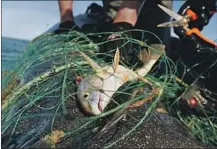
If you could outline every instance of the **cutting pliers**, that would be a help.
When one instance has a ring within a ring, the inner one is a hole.
[[[162,24],[157,25],[157,27],[183,27],[185,31],[185,34],[189,36],[193,34],[196,34],[199,38],[208,43],[212,45],[216,48],[217,48],[217,44],[203,35],[198,28],[189,28],[189,22],[195,20],[199,19],[198,18],[197,14],[190,9],[190,8],[186,10],[186,15],[182,16],[171,10],[161,5],[158,5],[162,10],[170,16],[175,19],[174,21],[161,23]]]

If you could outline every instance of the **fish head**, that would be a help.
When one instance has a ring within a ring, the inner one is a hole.
[[[98,115],[102,113],[105,107],[102,101],[103,101],[104,96],[105,97],[103,93],[103,79],[100,77],[96,75],[91,75],[81,80],[81,81],[78,87],[77,93],[78,101],[82,108],[85,112],[91,115]]]
[[[102,68],[97,63],[84,53],[80,51],[79,50],[80,53],[85,59],[88,63],[93,69],[96,73],[92,75],[88,76],[81,80],[80,84],[78,86],[77,95],[79,104],[80,104],[83,110],[89,114],[93,115],[97,115],[101,114],[110,101],[111,96],[107,96],[109,95],[104,92],[104,86],[109,85],[110,88],[112,88],[112,82],[110,82],[108,83],[108,79],[110,75],[110,73],[109,73]],[[114,73],[117,71],[118,67],[119,60],[120,58],[119,49],[117,49],[116,52],[114,59],[113,65],[112,66]],[[106,78],[107,80],[107,84],[105,85],[104,85]]]

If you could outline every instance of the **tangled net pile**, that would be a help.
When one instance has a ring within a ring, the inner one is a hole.
[[[121,110],[128,105],[149,95],[140,95],[123,102],[112,108],[108,108],[102,115],[88,117],[81,115],[76,104],[76,87],[75,80],[78,75],[84,77],[94,72],[79,53],[76,51],[81,50],[97,62],[104,65],[110,65],[111,63],[106,63],[98,56],[104,54],[98,53],[99,47],[105,43],[92,42],[88,36],[95,36],[98,38],[107,33],[83,34],[72,30],[70,33],[61,35],[45,34],[37,38],[30,43],[21,57],[17,60],[17,64],[11,71],[4,74],[2,82],[3,91],[2,98],[2,136],[7,138],[3,145],[7,146],[12,143],[14,138],[18,137],[20,141],[17,147],[22,147],[29,143],[34,142],[37,137],[46,138],[55,145],[60,138],[69,138],[79,141],[79,137],[91,135],[95,131],[88,131],[93,129],[98,124],[107,116]],[[161,75],[157,75],[153,72],[149,73],[146,77],[153,82],[158,83],[161,88],[161,94],[155,96],[146,112],[135,126],[121,138],[116,141],[106,145],[106,147],[110,147],[114,144],[128,135],[140,125],[143,123],[152,110],[156,107],[156,103],[160,100],[164,103],[171,103],[168,100],[174,99],[175,104],[179,102],[176,92],[184,89],[184,86],[177,82],[176,73],[176,65],[164,54],[158,62],[164,65],[165,69]],[[191,128],[192,132],[205,143],[216,145],[217,139],[217,125],[212,122],[216,121],[216,117],[198,117],[194,115],[182,116],[179,109],[175,106],[171,106],[166,104],[168,109],[174,109],[168,111],[174,111],[184,124]],[[114,98],[118,95],[129,95],[128,89],[144,86],[144,82],[139,81],[127,84],[119,90]],[[131,42],[140,46],[147,46],[141,41],[132,38],[122,37],[127,43]],[[71,125],[66,125],[63,119],[64,116],[69,117]],[[55,134],[56,139],[52,138],[49,134]],[[143,34],[148,34],[145,31],[137,30]],[[19,134],[26,134],[20,139]],[[74,116],[72,113],[78,113]],[[38,122],[42,123],[40,126]]]

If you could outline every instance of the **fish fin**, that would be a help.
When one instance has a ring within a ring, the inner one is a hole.
[[[99,72],[104,70],[97,64],[97,63],[84,53],[80,51],[79,52],[85,59],[89,65],[93,68],[95,72]]]
[[[139,75],[143,77],[144,76],[148,73],[157,61],[162,55],[165,51],[165,45],[161,44],[153,44],[147,49],[145,49],[139,53],[138,58],[145,64],[140,68],[136,70],[136,71]]]
[[[114,74],[117,70],[120,59],[120,52],[118,48],[117,48],[114,58],[113,64],[112,65],[114,72]]]

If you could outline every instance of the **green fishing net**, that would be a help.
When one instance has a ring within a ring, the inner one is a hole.
[[[149,90],[144,94],[140,94],[132,98],[132,89],[147,86],[144,82],[140,81],[127,83],[117,91],[111,104],[104,113],[98,116],[86,116],[82,114],[76,101],[76,94],[77,90],[76,77],[84,77],[94,73],[92,69],[78,51],[84,52],[100,65],[111,65],[112,62],[106,63],[102,57],[106,55],[111,56],[111,54],[99,53],[99,47],[106,43],[95,39],[102,39],[104,34],[112,34],[110,33],[91,33],[85,34],[74,31],[68,32],[70,33],[57,35],[51,34],[45,34],[38,37],[29,43],[21,57],[19,57],[15,66],[12,70],[3,73],[2,82],[2,129],[3,145],[8,147],[13,147],[14,140],[16,140],[16,148],[21,148],[38,141],[43,138],[53,146],[62,139],[72,145],[77,146],[85,142],[100,130],[105,123],[105,119],[113,114],[121,111],[130,104],[147,97],[153,93]],[[147,110],[142,113],[133,125],[128,132],[124,133],[121,137],[105,145],[107,147],[111,147],[119,141],[127,136],[144,122],[151,112],[155,109],[158,102],[161,101],[171,113],[175,115],[187,126],[191,129],[193,133],[205,143],[216,145],[217,126],[214,122],[216,118],[207,116],[205,117],[198,117],[194,115],[183,116],[178,106],[179,102],[177,92],[183,91],[186,87],[182,82],[177,80],[177,65],[164,54],[159,60],[158,64],[154,66],[153,70],[160,70],[159,66],[164,68],[159,75],[156,71],[152,71],[146,76],[159,90],[158,94],[154,94],[152,99],[148,104]],[[142,41],[124,36],[123,38],[127,43],[131,42],[141,48],[149,46]],[[144,34],[152,34],[145,31],[139,30],[135,30]],[[94,36],[95,41],[91,40]]]

